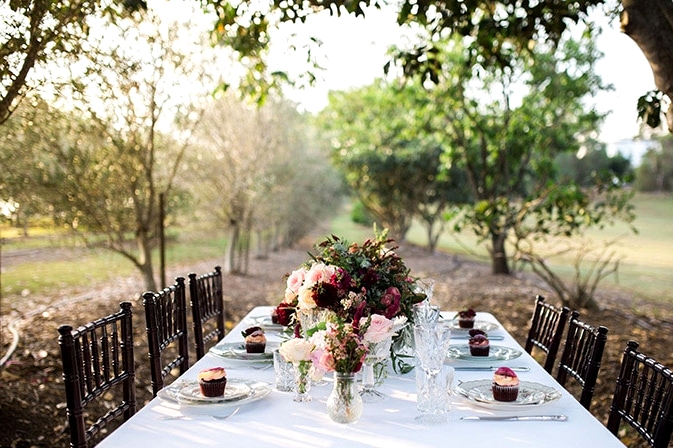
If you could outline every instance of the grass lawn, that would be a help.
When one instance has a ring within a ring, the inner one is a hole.
[[[645,298],[670,302],[673,297],[673,195],[637,195],[634,200],[637,217],[635,225],[639,233],[633,234],[623,225],[593,231],[589,234],[594,241],[619,239],[615,248],[622,259],[618,275],[604,279],[601,285],[625,288]],[[117,254],[103,249],[84,250],[80,249],[75,255],[65,259],[43,260],[38,254],[34,260],[23,264],[2,263],[1,296],[11,299],[21,297],[22,291],[43,294],[55,288],[85,286],[95,281],[104,281],[115,277],[132,275],[136,270],[129,261]],[[207,232],[185,232],[179,236],[175,236],[167,246],[166,261],[168,265],[186,263],[223,256],[226,242],[223,236]],[[5,228],[0,229],[3,240],[1,255],[4,261],[14,253],[22,251],[38,250],[45,247],[72,247],[77,245],[77,240],[64,234],[55,235],[43,229],[30,229],[31,238],[21,238],[18,230]],[[456,235],[447,231],[440,240],[439,247],[442,251],[464,255],[490,263],[485,247],[477,245],[475,237],[468,232]],[[329,231],[349,241],[359,242],[373,235],[373,229],[353,224],[347,211],[335,217],[330,223]],[[407,237],[409,241],[423,246],[426,241],[425,231],[420,225],[413,225]],[[573,275],[572,259],[553,260],[555,269],[566,275]],[[158,260],[154,263],[158,269]]]
[[[626,225],[621,224],[600,229],[594,229],[587,235],[595,242],[616,240],[614,248],[621,260],[618,273],[603,280],[600,285],[624,288],[642,297],[655,301],[672,302],[673,296],[673,195],[653,194],[637,194],[633,201],[637,217],[634,225],[639,232],[635,235]],[[456,235],[447,229],[438,244],[439,249],[446,252],[460,254],[489,263],[490,257],[485,247],[477,244],[477,238],[468,230]],[[344,215],[336,218],[332,223],[332,232],[343,236],[350,241],[358,241],[372,235],[372,230],[355,225]],[[550,260],[555,270],[566,276],[572,276],[574,271],[571,257]],[[427,238],[424,230],[420,225],[414,224],[406,237],[411,242],[421,245],[426,244]]]

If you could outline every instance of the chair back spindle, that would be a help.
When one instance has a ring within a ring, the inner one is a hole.
[[[544,297],[538,295],[537,297],[530,329],[526,340],[525,351],[532,355],[533,349],[538,349],[542,351],[547,355],[543,366],[546,371],[551,374],[559,349],[565,327],[570,311],[567,307],[558,308],[546,302]]]
[[[662,364],[638,351],[639,344],[634,341],[629,341],[624,352],[609,413],[607,427],[613,434],[618,435],[621,422],[625,422],[637,431],[642,438],[653,448],[668,448],[673,432],[673,372]]]
[[[220,341],[225,336],[225,324],[222,275],[221,266],[216,266],[212,272],[198,276],[194,273],[189,274],[190,301],[192,310],[193,326],[197,360],[205,356],[207,344]]]
[[[569,321],[567,334],[557,373],[557,381],[564,387],[569,377],[573,379],[582,387],[580,403],[589,411],[591,404],[607,338],[608,329],[604,326],[594,327],[579,320],[579,315],[578,311],[572,311]]]
[[[158,292],[146,292],[142,295],[145,312],[152,388],[154,396],[164,387],[165,378],[178,366],[180,374],[185,373],[190,366],[186,303],[186,293],[185,278],[177,277],[174,284]]]
[[[120,417],[125,421],[136,413],[136,399],[131,302],[123,302],[119,312],[86,324],[75,330],[69,325],[61,325],[58,329],[62,361],[67,413],[70,432],[70,447],[87,448],[93,439],[114,420]],[[84,414],[87,407],[109,391],[121,387],[121,399],[115,407],[108,410],[91,425],[87,425]]]

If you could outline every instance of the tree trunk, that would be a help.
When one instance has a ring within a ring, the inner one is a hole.
[[[653,72],[656,88],[673,100],[673,3],[669,0],[622,0],[623,10],[621,17],[621,30],[634,40],[649,62]],[[667,113],[667,121],[669,132],[673,132],[673,102],[672,100]]]
[[[236,258],[237,248],[239,243],[240,231],[240,227],[236,221],[232,221],[230,224],[230,234],[227,245],[224,268],[224,272],[229,274],[236,273]]]
[[[146,233],[142,232],[138,236],[138,245],[140,254],[138,266],[142,273],[146,290],[151,291],[157,291],[157,287],[153,271],[151,248],[151,244]]]
[[[492,264],[492,273],[498,275],[498,274],[509,275],[510,273],[505,247],[506,233],[502,233],[496,234],[495,233],[491,235],[492,246],[491,250]]]

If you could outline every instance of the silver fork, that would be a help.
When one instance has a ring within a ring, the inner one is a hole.
[[[157,417],[161,420],[178,420],[180,419],[191,420],[204,417],[206,418],[210,418],[218,420],[225,420],[233,416],[239,412],[240,407],[236,407],[231,413],[222,415],[201,414],[193,415],[178,415],[174,416],[164,415]]]

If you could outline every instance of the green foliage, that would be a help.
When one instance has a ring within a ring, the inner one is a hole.
[[[637,105],[638,118],[646,123],[650,128],[657,128],[661,125],[663,112],[662,107],[662,102],[664,98],[663,92],[656,90],[652,90],[638,98]]]
[[[456,224],[456,230],[469,226],[482,240],[489,241],[494,273],[508,273],[505,242],[509,232],[514,229],[516,238],[524,238],[532,233],[549,234],[555,232],[574,235],[604,219],[603,210],[615,210],[609,207],[595,209],[588,206],[591,200],[588,191],[577,187],[558,170],[555,160],[561,153],[576,154],[582,146],[591,147],[595,143],[590,139],[603,117],[594,110],[587,108],[585,98],[605,87],[592,70],[599,54],[588,34],[579,41],[564,41],[562,46],[554,51],[537,53],[519,61],[519,65],[510,69],[494,71],[487,76],[474,77],[464,64],[469,58],[459,44],[449,43],[454,52],[447,59],[444,71],[447,79],[432,91],[451,112],[442,116],[446,124],[447,151],[444,156],[447,166],[457,165],[467,172],[474,204]],[[473,91],[475,84],[482,91],[503,91],[502,99],[486,100]],[[598,184],[598,192],[613,186],[601,176],[594,176],[592,185]],[[524,92],[520,104],[513,103],[514,86]]]
[[[351,211],[351,218],[354,223],[365,226],[370,227],[374,224],[374,222],[363,203],[357,199]]]
[[[673,139],[669,136],[660,139],[661,149],[652,148],[648,149],[642,159],[637,171],[636,181],[636,188],[640,191],[648,192],[655,191],[660,191],[665,192],[673,190]]]
[[[68,2],[39,0],[30,2],[24,1],[12,1],[0,3],[0,27],[3,31],[0,42],[0,125],[6,121],[16,108],[21,100],[28,92],[55,80],[35,72],[55,63],[68,63],[69,59],[83,52],[83,45],[91,29],[89,19],[97,14],[102,13],[114,20],[119,17],[136,8],[135,2],[103,2],[99,0],[77,0]]]
[[[408,76],[417,76],[437,84],[445,71],[441,61],[445,49],[439,42],[448,37],[466,38],[470,43],[468,48],[469,64],[500,68],[515,65],[516,58],[535,49],[537,44],[547,43],[552,48],[556,46],[569,25],[587,18],[587,13],[595,6],[604,4],[606,0],[558,0],[551,2],[526,3],[525,8],[518,0],[479,0],[424,2],[405,0],[395,5],[398,25],[414,30],[420,37],[414,46],[395,52],[395,58],[403,68],[403,73]],[[275,0],[269,4],[254,2],[234,2],[226,0],[202,0],[207,8],[213,10],[217,16],[214,33],[220,43],[231,46],[242,60],[249,61],[248,67],[257,73],[257,81],[267,70],[265,56],[270,44],[270,29],[288,22],[303,23],[309,16],[327,11],[332,15],[347,15],[364,16],[368,8],[380,8],[391,4],[374,0],[359,2],[340,0],[325,2],[321,0],[309,0],[301,2]],[[319,66],[310,55],[313,71]],[[320,40],[315,37],[314,44]]]
[[[572,153],[562,153],[557,156],[555,162],[558,167],[558,172],[561,177],[570,179],[582,187],[590,187],[598,184],[621,183],[629,183],[633,181],[635,175],[629,159],[620,154],[611,157],[607,155],[605,149],[601,147],[600,149],[595,149],[589,150],[581,158]]]
[[[372,85],[348,92],[333,92],[330,96],[330,104],[317,118],[326,140],[333,142],[332,160],[345,177],[346,181],[373,219],[383,227],[388,228],[397,239],[403,240],[413,217],[423,213],[430,222],[438,220],[451,201],[465,198],[465,191],[457,173],[448,170],[442,174],[440,157],[443,151],[441,144],[443,129],[433,126],[434,109],[431,98],[420,86],[412,84],[400,86],[379,82]]]

